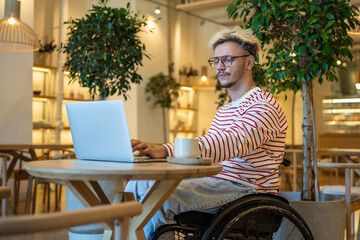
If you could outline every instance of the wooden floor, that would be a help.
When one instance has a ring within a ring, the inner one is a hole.
[[[67,229],[45,233],[40,233],[24,235],[20,235],[11,237],[1,237],[0,235],[0,240],[64,240],[68,239]],[[35,210],[35,214],[41,214],[47,212],[47,202],[43,203],[44,188],[40,185],[37,192],[37,198]],[[335,174],[331,177],[328,173],[324,172],[321,174],[320,181],[321,185],[323,185],[331,183],[335,184]],[[281,180],[281,187],[280,191],[290,191],[293,186],[291,182],[289,183],[286,182],[286,177],[282,173]],[[55,212],[54,194],[55,196],[54,189],[52,185],[52,190],[50,196],[50,212]],[[65,187],[62,187],[62,193],[60,207],[60,211],[65,211],[66,208],[65,203]],[[24,196],[19,200],[21,200],[18,205],[18,214],[23,214],[25,205]],[[357,234],[358,228],[360,215],[358,210],[355,214],[355,231]],[[343,184],[344,180],[343,174],[340,171],[338,180],[339,184]],[[299,180],[297,188],[300,189],[301,183]],[[360,236],[359,238],[353,237],[353,240],[358,239],[360,240]],[[301,173],[298,175],[301,176]]]

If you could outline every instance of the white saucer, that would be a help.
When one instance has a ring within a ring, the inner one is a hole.
[[[180,164],[191,165],[211,165],[212,163],[212,159],[210,158],[183,158],[167,157],[167,162],[172,163]]]

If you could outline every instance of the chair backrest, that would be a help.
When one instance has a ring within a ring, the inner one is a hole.
[[[142,210],[142,205],[138,202],[133,201],[112,205],[106,205],[98,206],[81,210],[66,212],[60,212],[36,215],[18,216],[11,216],[0,220],[0,236],[5,236],[38,232],[48,231],[61,229],[94,223],[107,222],[105,223],[115,222],[114,232],[120,233],[119,235],[115,235],[113,239],[127,239],[128,229],[128,221],[130,217],[140,214]]]
[[[8,187],[0,187],[0,199],[5,199],[10,197],[11,195],[11,189]]]

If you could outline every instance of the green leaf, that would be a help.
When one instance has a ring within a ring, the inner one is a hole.
[[[264,11],[267,9],[267,2],[265,1],[263,1],[260,7],[261,10]]]
[[[305,45],[301,45],[299,48],[299,53],[301,54],[305,52],[307,48],[308,47],[304,44]]]
[[[335,22],[333,19],[332,21],[330,21],[325,25],[325,29],[326,29],[333,25]]]
[[[312,15],[314,13],[315,9],[316,9],[314,5],[311,5],[310,8],[310,14]]]
[[[326,13],[326,15],[327,19],[331,20],[335,19],[333,14],[331,13]]]
[[[310,36],[309,41],[310,43],[314,41],[318,36],[318,34],[314,34]]]
[[[235,12],[237,10],[237,6],[235,4],[231,3],[226,10],[229,16],[232,16]]]
[[[322,31],[321,34],[322,39],[325,41],[329,40],[328,39],[328,34],[324,31]]]
[[[286,5],[287,3],[287,1],[283,1],[280,3],[280,7],[282,7]]]
[[[288,18],[294,15],[294,12],[288,12],[287,14],[286,12],[285,18]]]
[[[270,74],[274,73],[275,69],[273,68],[268,68],[268,71],[267,69],[266,74],[270,75]]]
[[[316,22],[318,21],[318,19],[313,17],[311,18],[310,19],[310,23],[309,24],[311,25]]]
[[[328,44],[324,46],[322,50],[323,55],[324,54],[328,53],[328,52],[330,48]]]
[[[327,70],[328,68],[328,64],[324,62],[322,63],[321,64],[321,68]]]
[[[304,76],[305,72],[304,71],[300,71],[297,75],[297,82],[299,82],[299,84],[302,80]]]

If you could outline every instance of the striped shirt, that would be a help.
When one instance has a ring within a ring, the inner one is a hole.
[[[257,87],[246,93],[243,97],[224,106],[216,113],[210,128],[208,134],[200,137],[205,143],[205,150],[201,157],[213,159],[214,163],[218,163],[223,165],[222,171],[213,177],[238,183],[249,186],[258,191],[276,194],[279,187],[279,167],[283,159],[285,142],[286,131],[288,126],[284,112],[271,94]],[[174,143],[164,144],[170,157],[174,155]]]

